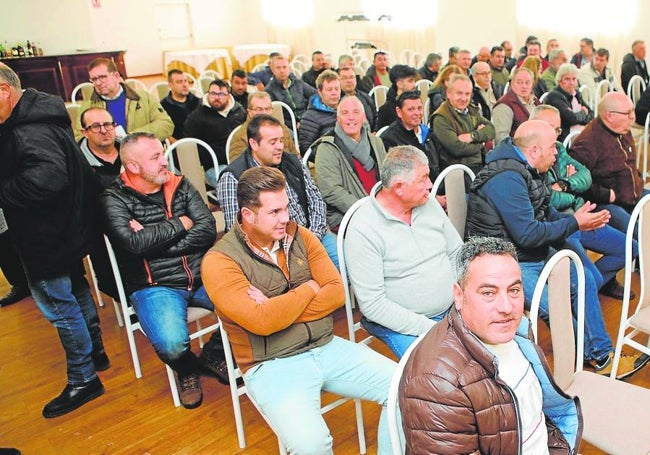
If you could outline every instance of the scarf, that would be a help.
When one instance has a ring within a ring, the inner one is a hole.
[[[367,132],[366,125],[362,126],[360,139],[359,143],[347,136],[337,121],[334,131],[336,136],[341,142],[344,147],[349,151],[353,158],[357,160],[367,172],[373,169],[375,165],[375,161],[371,155],[371,148]]]

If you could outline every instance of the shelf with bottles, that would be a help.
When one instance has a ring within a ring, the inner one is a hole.
[[[21,58],[43,56],[43,50],[39,43],[28,40],[25,42],[18,42],[16,45],[12,46],[6,41],[0,44],[0,58]]]

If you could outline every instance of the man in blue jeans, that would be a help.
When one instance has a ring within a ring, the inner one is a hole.
[[[45,405],[42,413],[45,418],[55,417],[68,413],[104,393],[104,388],[95,371],[107,370],[110,363],[103,346],[97,311],[84,278],[81,260],[86,254],[99,184],[74,141],[69,117],[60,98],[30,89],[23,92],[17,74],[4,64],[0,64],[0,162],[0,207],[4,212],[9,229],[8,234],[20,257],[33,298],[43,314],[56,328],[66,356],[67,372],[67,384],[61,394]]]
[[[125,287],[143,330],[154,347],[160,359],[172,368],[177,374],[180,386],[180,399],[184,407],[190,409],[198,407],[203,400],[199,374],[200,361],[191,350],[187,322],[187,306],[194,306],[214,310],[213,306],[202,285],[200,273],[200,264],[204,254],[214,243],[216,236],[215,220],[198,192],[185,178],[171,174],[168,170],[161,143],[150,133],[132,133],[122,141],[120,156],[125,170],[99,198],[105,222],[105,231],[115,250]],[[220,351],[220,338],[214,335],[204,347],[204,353]],[[210,355],[211,360],[220,356]]]
[[[351,220],[346,233],[345,252],[349,276],[363,316],[362,323],[368,332],[384,341],[399,359],[418,335],[426,332],[446,314],[453,302],[452,287],[455,278],[453,266],[456,254],[464,243],[435,198],[430,195],[432,184],[428,174],[430,170],[427,156],[419,149],[411,145],[391,147],[381,169],[382,185],[371,194],[369,201],[358,209]]]
[[[529,120],[521,124],[514,134],[514,139],[506,138],[487,156],[487,164],[477,175],[471,187],[468,205],[467,232],[468,236],[484,236],[504,238],[515,243],[521,267],[526,304],[529,305],[540,274],[546,262],[555,251],[564,247],[568,237],[577,232],[589,231],[606,225],[610,217],[609,212],[605,210],[594,212],[595,204],[587,202],[572,215],[559,213],[550,205],[550,188],[545,174],[556,160],[556,132],[552,126],[542,120]],[[610,375],[613,353],[613,346],[605,327],[598,297],[598,290],[591,271],[587,267],[586,274],[584,359],[598,374]],[[638,361],[639,354],[621,359],[618,378],[628,376],[643,366],[647,360]],[[575,270],[572,268],[571,279],[572,302],[575,308],[577,300],[577,281]],[[546,292],[541,301],[541,313],[543,317],[549,316]]]

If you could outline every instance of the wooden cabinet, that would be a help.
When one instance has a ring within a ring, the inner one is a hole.
[[[33,88],[45,92],[58,95],[65,101],[69,101],[72,91],[76,85],[88,81],[87,64],[97,57],[104,57],[112,59],[116,64],[118,70],[124,78],[128,77],[124,61],[124,51],[107,51],[103,52],[81,53],[49,56],[1,59],[0,61],[8,65],[18,74],[23,88]]]

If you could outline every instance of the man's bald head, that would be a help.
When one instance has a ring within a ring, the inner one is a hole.
[[[607,92],[601,99],[598,105],[598,116],[605,125],[611,130],[619,134],[627,134],[630,130],[636,118],[633,104],[629,97],[621,92]]]
[[[555,146],[556,138],[556,133],[553,127],[547,122],[540,120],[528,120],[520,125],[515,132],[513,142],[525,156],[529,164],[540,172],[546,172],[552,165],[555,161],[557,150]]]

